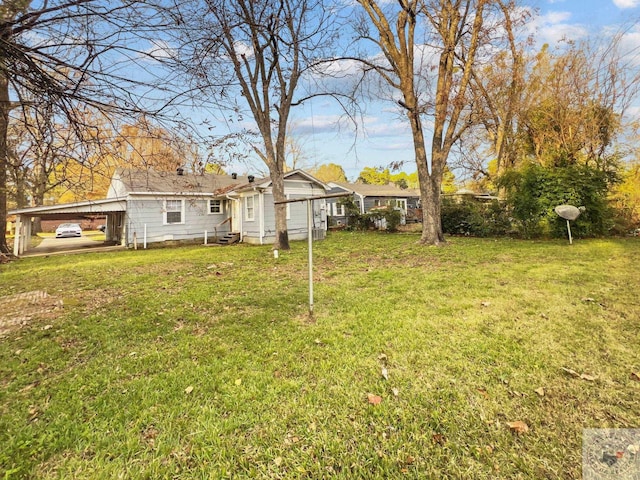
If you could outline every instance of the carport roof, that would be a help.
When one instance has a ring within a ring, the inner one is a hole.
[[[22,209],[12,210],[8,212],[11,215],[22,215],[37,216],[59,214],[105,214],[109,213],[122,212],[126,211],[126,199],[119,198],[95,200],[55,205],[31,207]]]

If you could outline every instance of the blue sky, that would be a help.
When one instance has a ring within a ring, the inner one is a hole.
[[[360,118],[362,122],[356,135],[351,124],[345,120],[334,102],[321,98],[292,110],[289,134],[303,151],[302,168],[308,168],[325,163],[336,163],[343,167],[349,180],[354,181],[364,167],[384,167],[393,162],[405,162],[403,170],[410,173],[416,170],[410,131],[396,106],[390,102],[363,102],[364,110]],[[528,32],[535,40],[535,49],[546,43],[552,47],[564,39],[575,40],[595,40],[625,29],[625,42],[628,49],[640,51],[640,0],[523,0],[531,11],[537,12],[528,25]],[[267,174],[266,166],[258,159],[248,162],[227,165],[227,171],[250,174]],[[212,119],[217,124],[216,133],[223,134],[227,128],[238,126],[221,124]],[[204,118],[208,116],[205,112],[197,112],[195,116]],[[429,151],[430,132],[426,131],[426,138]],[[640,65],[640,58],[635,63]],[[245,125],[250,128],[248,121]]]
[[[405,172],[415,171],[410,133],[407,126],[396,113],[392,104],[370,104],[363,117],[364,129],[357,139],[347,123],[338,128],[336,124],[339,113],[333,103],[320,100],[307,107],[294,111],[290,131],[295,140],[303,149],[309,165],[333,162],[343,166],[350,180],[354,180],[365,166],[386,166],[392,162],[405,161]],[[538,46],[548,43],[552,46],[564,38],[576,40],[599,37],[622,28],[629,28],[627,41],[630,46],[640,47],[640,26],[633,27],[631,23],[640,21],[640,0],[533,0],[528,4],[539,12],[529,26]]]

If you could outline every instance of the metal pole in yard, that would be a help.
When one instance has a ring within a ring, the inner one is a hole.
[[[312,316],[314,304],[313,295],[313,253],[312,249],[313,239],[313,200],[344,197],[353,195],[353,192],[348,192],[346,193],[332,194],[320,196],[301,198],[289,200],[274,202],[274,205],[307,201],[307,217],[308,239],[308,263],[309,285],[309,315]],[[277,258],[276,251],[274,251],[274,257]]]
[[[312,252],[313,238],[313,234],[312,230],[313,224],[313,200],[307,198],[307,215],[308,237],[308,262],[309,284],[309,315],[312,316],[313,314],[313,308],[314,304],[313,299],[313,256]]]

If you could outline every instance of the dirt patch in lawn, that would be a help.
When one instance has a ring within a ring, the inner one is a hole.
[[[27,325],[34,317],[43,318],[55,318],[62,309],[63,305],[63,300],[49,295],[44,291],[31,291],[4,297],[0,297],[0,338],[7,336],[11,332]]]

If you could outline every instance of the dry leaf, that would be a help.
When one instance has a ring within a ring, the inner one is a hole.
[[[521,434],[528,432],[529,428],[527,424],[525,422],[521,421],[516,421],[514,422],[507,422],[507,424],[512,431],[516,433]]]
[[[581,301],[586,302],[595,302],[595,299],[590,297],[586,297],[581,299],[583,300]]]
[[[577,372],[571,369],[563,367],[561,367],[562,370],[567,373],[573,376],[578,377],[581,375]]]
[[[399,394],[399,389],[397,388],[392,388],[392,391],[393,395],[397,397]]]
[[[378,357],[378,359],[382,361],[386,361],[387,359],[387,355],[383,353],[381,353]]]
[[[631,372],[631,379],[638,381],[640,381],[640,372]]]
[[[545,395],[545,392],[543,387],[540,387],[540,388],[533,390],[541,397]]]
[[[382,397],[370,393],[368,394],[367,395],[367,399],[369,403],[373,405],[377,405],[381,403],[382,401]]]
[[[192,386],[188,386],[185,390],[186,395],[187,394],[190,394],[194,389],[194,387]]]
[[[478,392],[486,398],[489,398],[489,396],[486,390],[482,389],[477,389]]]
[[[492,302],[485,301],[481,302],[481,306],[484,307],[488,307],[492,304],[490,303]]]
[[[236,387],[237,386],[241,385],[242,381],[241,379],[237,379],[235,382]]]
[[[594,381],[598,378],[596,376],[592,376],[584,373],[580,375],[580,378],[585,380],[588,381]]]
[[[386,380],[388,380],[388,371],[386,367],[382,367],[381,372],[382,377]]]
[[[433,434],[432,437],[432,441],[437,444],[442,445],[443,445],[446,443],[446,439],[444,435],[440,434]]]
[[[274,460],[274,462],[276,466],[280,466],[281,465],[283,461],[282,457],[276,457]]]

